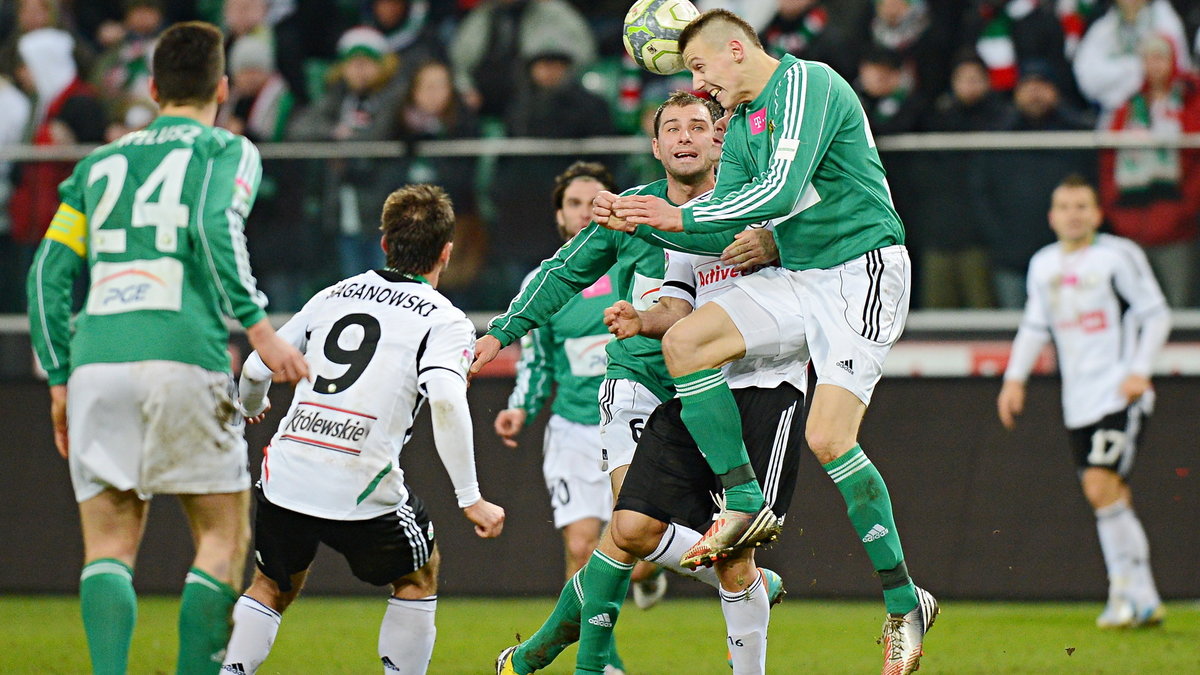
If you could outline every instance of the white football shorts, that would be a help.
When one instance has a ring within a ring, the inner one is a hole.
[[[906,247],[899,245],[877,249],[830,269],[790,270],[773,266],[735,280],[733,287],[714,300],[725,310],[743,336],[748,357],[775,357],[808,346],[819,384],[833,384],[848,390],[867,405],[882,374],[882,363],[904,328],[910,303],[911,267]]]
[[[604,379],[598,394],[601,415],[600,432],[602,459],[602,470],[608,472],[631,463],[642,430],[651,413],[662,403],[645,385],[627,379]]]
[[[250,484],[243,420],[230,393],[233,383],[230,375],[174,361],[143,361],[123,363],[94,363],[76,367],[68,382],[69,467],[77,501],[82,502],[109,488],[120,491],[135,490],[143,500],[155,494],[216,494],[247,490]]]
[[[560,529],[571,523],[588,518],[597,518],[606,522],[610,519],[613,503],[610,478],[601,468],[600,426],[580,424],[552,414],[545,429],[543,452],[543,472],[554,513],[554,526]]]

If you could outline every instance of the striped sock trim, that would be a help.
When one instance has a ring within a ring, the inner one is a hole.
[[[694,396],[724,385],[725,381],[724,375],[721,371],[717,371],[712,374],[691,382],[683,383],[676,382],[677,397],[685,397]]]
[[[749,587],[742,591],[730,592],[722,588],[720,590],[720,596],[722,601],[732,603],[747,601],[755,593],[764,586],[764,575],[760,572],[758,578]]]
[[[844,458],[840,458],[832,462],[825,467],[829,475],[835,483],[839,483],[859,471],[871,465],[869,458],[859,448],[856,454],[837,466],[832,466]]]
[[[249,610],[263,614],[275,620],[277,623],[281,621],[281,614],[272,608],[253,598],[247,595],[241,595],[237,603]]]
[[[236,600],[239,596],[233,588],[226,584],[218,580],[202,570],[193,567],[189,571],[185,578],[185,584],[199,584],[228,597],[232,600]]]
[[[581,606],[584,601],[584,592],[582,586],[582,578],[583,568],[582,568],[573,575],[571,581],[572,587],[576,595]]]
[[[132,582],[133,573],[131,568],[123,562],[115,559],[106,558],[96,560],[84,566],[81,572],[80,581],[101,574],[109,574],[123,577],[127,581]]]
[[[633,563],[628,564],[620,562],[606,555],[599,550],[595,550],[593,554],[593,558],[605,563],[616,569],[623,571],[631,571],[635,567]]]

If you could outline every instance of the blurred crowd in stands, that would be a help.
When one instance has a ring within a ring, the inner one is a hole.
[[[0,0],[0,146],[103,143],[146,125],[156,113],[148,92],[149,58],[159,31],[176,20],[203,19],[224,27],[232,94],[217,123],[256,141],[411,141],[484,137],[572,138],[648,134],[653,110],[672,89],[690,89],[689,74],[661,78],[638,70],[622,50],[621,26],[628,0]],[[728,7],[755,25],[770,52],[826,62],[857,88],[876,136],[920,132],[1117,130],[1163,138],[1200,131],[1200,3],[1196,0],[694,0],[698,8]],[[1068,173],[1083,173],[1098,184],[1110,229],[1144,246],[1173,307],[1196,306],[1199,288],[1200,149],[1135,149],[887,152],[882,155],[916,262],[915,308],[1017,308],[1023,304],[1025,267],[1033,252],[1054,239],[1045,217],[1052,188]],[[436,182],[448,189],[461,216],[453,266],[442,282],[447,293],[466,309],[502,307],[527,271],[558,247],[549,197],[553,178],[575,156],[425,157],[413,152],[387,159],[266,160],[260,198],[247,226],[254,268],[276,311],[291,311],[327,282],[383,262],[375,229],[383,196],[404,182]],[[70,162],[0,163],[0,313],[24,311],[23,279],[29,260],[57,205],[56,184],[71,172]],[[647,144],[647,154],[592,157],[609,163],[626,186],[662,177]]]

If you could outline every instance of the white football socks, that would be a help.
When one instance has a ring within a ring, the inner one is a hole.
[[[682,557],[703,536],[698,532],[680,524],[670,523],[654,551],[643,559],[652,562],[681,575],[694,578],[714,588],[720,589],[719,583],[715,570],[711,567],[700,567],[694,570],[683,567],[679,564]]]
[[[381,624],[378,650],[385,674],[424,675],[428,669],[436,636],[435,615],[438,596],[433,595],[416,600],[405,600],[393,597],[388,599],[388,607]]]
[[[1122,593],[1131,600],[1139,611],[1154,607],[1161,603],[1152,574],[1148,541],[1141,523],[1131,505],[1123,500],[1096,510],[1098,532],[1110,580],[1110,595],[1115,592]]]
[[[757,580],[743,591],[732,592],[720,589],[722,611],[726,622],[728,639],[727,643],[732,661],[733,675],[763,675],[765,671],[767,636],[770,614],[770,607],[763,577],[760,571]]]
[[[281,621],[281,614],[247,595],[242,595],[234,605],[232,615],[234,626],[226,652],[222,672],[251,675],[255,673],[269,654],[277,635]]]

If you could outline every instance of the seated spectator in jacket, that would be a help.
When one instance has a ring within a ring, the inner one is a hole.
[[[1200,215],[1200,150],[1146,147],[1105,150],[1100,155],[1100,194],[1103,208],[1115,233],[1133,240],[1144,249],[1170,305],[1174,307],[1191,307],[1195,300],[1192,293],[1196,278],[1198,223]],[[1167,37],[1153,34],[1144,37],[1139,50],[1145,75],[1143,87],[1111,116],[1107,126],[1111,130],[1163,139],[1177,139],[1184,133],[1200,133],[1200,82],[1192,75],[1178,70],[1175,46]]]
[[[430,9],[430,0],[371,0],[368,5],[364,23],[383,34],[388,44],[389,51],[399,57],[404,68],[410,69],[430,59],[446,60],[445,47],[438,38]]]
[[[971,188],[965,196],[973,202],[973,210],[982,225],[987,246],[996,302],[1000,308],[1015,309],[1023,308],[1026,297],[1026,274],[1028,261],[1036,251],[1055,240],[1046,224],[1045,205],[1051,202],[1051,194],[1063,177],[1071,174],[1094,175],[1096,156],[1094,151],[1066,151],[1059,149],[1028,149],[983,152],[978,155],[978,168],[970,174]],[[1013,96],[1013,103],[1000,126],[1001,131],[1077,131],[1093,128],[1093,122],[1063,103],[1061,93],[1062,86],[1053,68],[1039,61],[1022,64]]]
[[[100,55],[92,72],[91,80],[106,108],[107,116],[112,120],[123,120],[129,110],[135,106],[152,103],[149,88],[150,66],[150,54],[157,39],[164,27],[162,0],[127,0],[120,28],[122,36]],[[110,131],[108,138],[116,138],[128,130],[122,124],[119,129]]]
[[[398,112],[404,85],[395,77],[397,58],[387,50],[386,40],[377,30],[359,26],[344,33],[338,44],[339,62],[330,70],[330,82],[322,98],[298,115],[289,127],[289,139],[309,141],[376,141],[397,139]],[[345,276],[384,265],[383,253],[378,244],[378,206],[394,187],[386,183],[380,171],[381,160],[347,157],[330,163],[321,205],[323,224],[336,226],[340,275]]]
[[[228,65],[230,76],[230,95],[218,116],[218,125],[245,136],[255,143],[282,141],[295,101],[286,82],[276,68],[273,51],[269,42],[262,37],[250,36],[242,39],[230,50]]]
[[[971,35],[979,55],[988,66],[992,88],[1001,92],[1011,92],[1017,81],[1017,63],[1040,59],[1054,69],[1057,78],[1066,86],[1070,77],[1070,66],[1066,58],[1063,27],[1050,3],[1025,0],[975,0],[976,8],[968,14],[966,30]]]
[[[760,32],[760,38],[765,49],[777,58],[789,53],[801,59],[820,61],[829,65],[847,80],[854,80],[856,65],[854,54],[846,36],[830,25],[828,4],[822,0],[777,0],[778,8],[766,26]]]
[[[515,292],[528,270],[540,262],[546,252],[562,245],[557,233],[542,224],[552,222],[553,212],[542,197],[552,186],[554,178],[561,170],[562,158],[556,156],[546,157],[504,156],[497,162],[495,179],[491,190],[496,215],[492,227],[490,258],[504,269],[496,271],[498,283]],[[569,53],[552,43],[537,51],[527,61],[522,83],[505,120],[506,136],[568,139],[612,135],[614,131],[609,108],[603,99],[585,89],[579,82]]]
[[[566,0],[481,0],[462,20],[449,46],[451,61],[455,71],[456,87],[464,96],[465,102],[481,115],[503,117],[509,112],[513,94],[523,77],[523,69],[528,59],[545,46],[546,39],[552,39],[578,68],[586,68],[595,60],[597,51],[596,39],[582,14]]]
[[[866,34],[866,50],[883,49],[895,52],[901,57],[905,73],[911,78],[912,87],[931,97],[946,88],[952,44],[945,27],[939,20],[942,16],[936,13],[926,0],[875,0],[874,9]]]
[[[104,139],[106,120],[103,108],[92,87],[80,79],[73,56],[74,40],[69,33],[52,27],[27,32],[19,38],[18,47],[21,63],[16,74],[19,85],[36,100],[32,121],[33,127],[32,144],[41,146],[98,143]],[[37,161],[18,165],[14,191],[8,205],[14,241],[26,266],[57,210],[59,202],[58,185],[71,174],[74,163],[62,161]]]
[[[1181,19],[1168,0],[1114,0],[1110,9],[1092,24],[1084,35],[1073,61],[1074,72],[1081,94],[1108,112],[1121,106],[1141,88],[1144,76],[1142,60],[1138,53],[1138,47],[1145,36],[1160,33],[1176,45],[1176,65],[1180,71],[1190,71],[1191,60],[1185,47],[1187,43]]]
[[[917,293],[920,307],[926,309],[963,308],[987,308],[993,306],[991,285],[984,234],[979,219],[965,196],[971,188],[970,174],[975,169],[977,153],[968,151],[921,152],[914,159],[918,175],[936,178],[919,189],[915,218],[904,221],[916,244],[919,274]],[[1008,112],[1002,97],[992,90],[988,69],[983,61],[972,51],[959,56],[951,72],[951,90],[940,96],[921,122],[921,130],[935,132],[969,132],[998,130]]]

